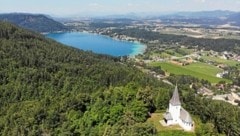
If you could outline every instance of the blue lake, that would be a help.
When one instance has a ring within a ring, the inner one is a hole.
[[[146,47],[146,46],[136,42],[132,42],[116,40],[109,37],[95,34],[80,32],[65,32],[63,33],[51,33],[46,35],[46,36],[66,45],[81,49],[87,51],[92,51],[96,53],[102,54],[106,54],[114,56],[122,56],[126,55],[128,56],[132,56],[143,53]]]

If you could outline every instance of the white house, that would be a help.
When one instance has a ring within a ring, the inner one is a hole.
[[[178,89],[177,86],[176,86],[172,97],[169,102],[169,107],[164,115],[164,119],[165,123],[169,126],[170,125],[180,125],[183,129],[187,131],[191,131],[193,128],[193,122],[191,117],[189,113],[182,107],[181,108],[181,103],[179,97]]]

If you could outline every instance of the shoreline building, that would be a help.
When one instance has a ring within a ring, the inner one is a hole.
[[[172,97],[169,102],[169,106],[165,114],[164,115],[164,120],[167,126],[174,125],[180,125],[183,129],[187,131],[191,131],[193,128],[193,121],[189,113],[182,107],[181,108],[181,103],[179,97],[178,89],[177,86],[176,86]]]

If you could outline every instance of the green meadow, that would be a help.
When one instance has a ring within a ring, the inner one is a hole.
[[[217,76],[215,75],[223,70],[212,65],[207,64],[199,62],[190,64],[190,65],[185,66],[181,66],[174,64],[166,62],[160,63],[162,62],[155,62],[150,64],[152,66],[160,66],[165,72],[174,74],[179,75],[188,75],[201,79],[207,80],[212,83],[217,83],[220,81],[225,81],[229,83],[230,82],[231,82],[230,80],[219,78],[215,77]]]
[[[240,64],[240,62],[233,60],[227,60],[216,57],[203,56],[202,58],[205,60],[210,60],[215,62],[224,64],[230,66],[237,66],[235,65]]]
[[[159,122],[162,120],[163,120],[163,116],[164,112],[160,112],[162,113],[154,113],[150,116],[152,117],[148,119],[147,122],[154,125],[158,133],[158,136],[195,136],[194,130],[193,132],[187,132],[182,129],[179,125],[174,125],[166,127],[167,126],[161,126],[163,125]]]

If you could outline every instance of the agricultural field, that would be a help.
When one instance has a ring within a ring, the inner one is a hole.
[[[219,63],[220,63],[230,66],[237,66],[235,65],[240,64],[240,62],[233,60],[227,60],[216,57],[204,56],[203,55],[202,59],[207,60],[213,61]]]
[[[194,52],[193,49],[181,48],[177,49],[168,49],[163,52],[159,53],[154,53],[150,54],[153,56],[151,57],[158,57],[156,56],[163,58],[171,58],[173,56],[180,57],[184,57],[182,56],[188,55]]]
[[[217,83],[220,81],[225,81],[228,83],[232,82],[231,81],[226,79],[218,78],[217,79],[216,74],[223,71],[223,70],[214,66],[199,62],[190,64],[191,65],[183,66],[182,66],[166,62],[163,63],[159,62],[154,62],[149,65],[154,66],[160,66],[165,72],[174,74],[179,75],[188,75],[201,79],[207,80],[212,83]]]
[[[163,28],[160,30],[158,31],[164,34],[184,35],[186,36],[198,38],[205,38],[216,39],[220,38],[231,39],[235,39],[239,40],[240,39],[239,34],[239,30],[224,29],[225,28],[221,29],[215,29],[197,28],[185,28],[183,27],[179,29],[180,28],[166,27],[168,28]]]
[[[151,57],[160,57],[165,59],[166,58],[171,58],[173,56],[165,52],[161,52],[163,53],[153,53],[152,52]]]

